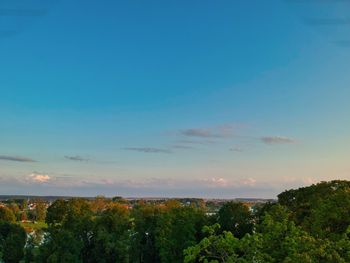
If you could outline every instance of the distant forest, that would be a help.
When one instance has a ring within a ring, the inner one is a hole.
[[[192,202],[182,203],[175,200],[169,200],[163,203],[152,203],[141,201],[131,204],[122,198],[109,199],[101,197],[93,199],[74,198],[70,199],[59,199],[48,205],[45,201],[9,200],[0,204],[0,262],[9,263],[25,262],[52,263],[135,263],[139,262],[156,263],[198,262],[209,263],[227,262],[232,263],[281,263],[345,263],[350,261],[350,181],[331,181],[282,192],[275,202],[258,203],[251,205],[241,202],[229,201],[222,204],[214,212],[204,201],[199,199]]]

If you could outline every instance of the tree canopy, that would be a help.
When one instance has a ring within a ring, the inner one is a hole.
[[[132,204],[121,198],[109,199],[101,196],[93,200],[74,198],[66,200],[56,200],[46,209],[46,205],[41,206],[41,221],[45,216],[46,226],[41,229],[42,233],[38,230],[26,234],[14,215],[14,205],[0,208],[0,260],[6,263],[17,263],[24,259],[24,263],[110,263],[114,262],[133,263],[175,263],[179,262],[196,263],[218,263],[222,262],[257,263],[341,263],[350,262],[350,183],[346,181],[331,181],[282,192],[276,201],[263,204],[247,204],[231,201],[225,202],[215,214],[209,213],[205,202],[201,200],[171,200],[164,202],[151,202],[139,201]],[[18,213],[26,212],[27,205],[20,205]]]

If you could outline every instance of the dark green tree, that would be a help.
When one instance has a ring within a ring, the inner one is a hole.
[[[173,262],[182,262],[184,258],[183,253],[184,249],[197,243],[201,238],[201,230],[205,223],[206,223],[204,210],[192,207],[183,207],[176,202],[169,202],[162,213],[158,222],[156,233],[156,246],[159,252],[159,256],[162,262],[172,263]]]
[[[318,206],[324,202],[328,198],[337,192],[341,191],[350,192],[350,181],[333,180],[335,181],[323,182],[306,187],[304,187],[297,189],[293,189],[285,191],[278,195],[278,203],[288,208],[292,212],[293,220],[299,225],[303,225],[303,223],[308,221],[312,209]]]
[[[158,206],[147,204],[140,202],[133,208],[131,215],[133,219],[132,247],[132,258],[133,262],[137,262],[154,263],[160,262],[159,253],[156,246],[155,240],[156,236],[157,224],[160,216],[161,210]]]
[[[238,202],[226,202],[220,209],[218,213],[218,218],[217,220],[220,226],[222,231],[229,231],[233,233],[236,238],[241,238],[248,233],[252,233],[253,227],[253,216],[248,207],[242,203]]]
[[[125,206],[118,204],[114,204],[105,211],[97,218],[91,234],[90,244],[88,253],[89,257],[83,262],[100,263],[129,262],[130,248],[130,235],[131,223],[128,210]]]
[[[81,252],[83,247],[83,243],[81,240],[77,239],[75,235],[71,232],[64,229],[60,229],[59,231],[51,232],[50,235],[43,245],[40,248],[39,253],[36,257],[34,262],[43,263],[80,263],[84,262],[82,259]]]
[[[46,220],[48,227],[46,233],[45,243],[40,247],[38,258],[38,262],[50,262],[54,263],[59,262],[88,262],[91,236],[93,224],[93,215],[89,201],[78,198],[65,201],[66,200],[56,200],[48,209]]]
[[[2,256],[2,260],[6,263],[18,263],[23,258],[24,254],[24,248],[26,240],[26,234],[23,228],[17,224],[13,224],[8,222],[0,221],[0,249]]]
[[[336,240],[340,239],[347,230],[350,225],[350,192],[342,190],[338,190],[337,192],[326,198],[315,207],[312,207],[308,221],[304,223],[315,237],[327,238],[331,238],[332,240]]]

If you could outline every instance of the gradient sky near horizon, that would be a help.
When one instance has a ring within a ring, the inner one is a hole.
[[[350,66],[350,0],[284,0],[162,1],[158,0],[136,1],[1,0],[0,5],[0,194],[70,195],[89,196],[124,196],[253,197],[272,198],[285,189],[307,185],[324,180],[341,179],[350,180]]]

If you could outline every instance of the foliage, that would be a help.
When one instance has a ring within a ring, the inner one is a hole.
[[[131,240],[132,244],[132,262],[151,262],[155,263],[160,262],[159,253],[155,243],[158,220],[160,216],[161,210],[158,206],[156,206],[140,202],[132,209],[133,227],[133,231]]]
[[[11,263],[20,262],[23,258],[25,263],[110,263],[114,262],[135,263],[175,263],[182,262],[195,263],[199,262],[264,263],[341,263],[350,262],[350,181],[331,181],[280,193],[277,201],[258,206],[252,211],[244,204],[236,202],[226,202],[216,214],[207,215],[205,203],[201,200],[183,199],[181,203],[175,200],[170,200],[164,203],[157,202],[149,203],[141,201],[133,203],[118,197],[112,200],[101,196],[91,200],[79,198],[67,200],[57,200],[46,210],[45,204],[41,207],[46,222],[21,222],[14,224],[16,219],[15,212],[20,219],[24,213],[39,219],[37,209],[25,210],[26,204],[19,206],[14,201],[8,201],[7,206],[0,209],[0,260]],[[27,241],[23,228],[29,233]]]
[[[46,215],[46,204],[44,202],[40,201],[36,203],[35,212],[37,222],[38,221],[45,221]]]
[[[105,263],[122,262],[129,262],[130,238],[130,229],[131,225],[129,215],[129,211],[123,205],[115,204],[106,210],[96,219],[90,239],[90,245],[88,251],[89,256],[85,262]]]
[[[12,210],[6,207],[0,207],[0,220],[8,222],[14,222],[16,221],[16,217]]]
[[[248,207],[242,203],[238,202],[232,202],[232,201],[224,204],[221,208],[218,213],[218,220],[217,220],[221,227],[222,231],[231,231],[236,237],[241,238],[248,233],[252,233],[253,227],[253,216]]]
[[[261,223],[256,226],[256,232],[252,234],[247,234],[241,239],[237,238],[230,232],[225,231],[220,233],[218,224],[211,227],[205,227],[204,230],[208,235],[198,243],[184,250],[185,258],[185,262],[209,262],[213,263],[222,262],[266,262],[277,263],[281,262],[288,263],[300,262],[305,263],[316,263],[320,262],[329,263],[341,263],[350,262],[350,241],[347,233],[337,236],[336,240],[323,237],[322,238],[313,236],[292,220],[294,214],[288,208],[279,204],[275,204],[268,209],[261,218]],[[339,206],[344,208],[347,203],[340,203]]]
[[[26,234],[23,228],[16,224],[11,223],[2,221],[0,221],[0,249],[2,256],[2,260],[6,263],[18,263],[23,257],[24,253],[23,249],[26,241]]]
[[[72,199],[68,201],[58,200],[51,206],[50,206],[47,212],[46,222],[48,225],[46,236],[44,244],[40,248],[40,252],[38,258],[38,262],[47,262],[51,263],[68,262],[87,262],[88,256],[88,251],[90,240],[90,235],[92,224],[92,217],[93,215],[88,201],[83,199]]]
[[[195,244],[199,241],[198,234],[204,225],[203,217],[204,219],[205,217],[203,210],[191,207],[184,207],[174,202],[172,203],[168,203],[165,211],[161,214],[157,225],[155,243],[156,241],[156,246],[159,252],[160,262],[181,262],[183,259],[183,250],[186,248]]]

